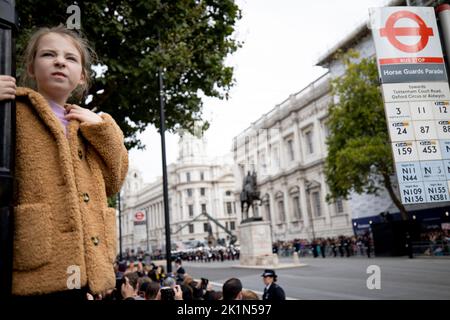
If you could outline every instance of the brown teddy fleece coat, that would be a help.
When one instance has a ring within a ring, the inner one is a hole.
[[[45,98],[38,93],[28,88],[18,88],[16,92],[16,159],[15,224],[13,262],[13,295],[28,295],[43,294],[67,290],[77,284],[78,269],[81,288],[87,285],[94,294],[115,287],[115,276],[113,267],[116,251],[116,230],[115,209],[107,207],[107,196],[115,194],[119,190],[128,170],[128,154],[124,144],[123,133],[110,115],[101,114],[103,121],[99,124],[84,124],[72,119],[67,128],[67,138],[64,133],[63,126],[54,114]]]

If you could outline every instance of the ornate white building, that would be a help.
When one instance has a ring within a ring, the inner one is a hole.
[[[234,139],[233,151],[234,155],[236,180],[235,191],[237,199],[242,188],[242,181],[246,172],[256,170],[258,179],[257,184],[261,193],[262,203],[258,214],[272,223],[272,240],[288,240],[296,238],[310,238],[352,234],[351,216],[347,202],[339,201],[333,204],[327,204],[324,199],[328,191],[323,170],[324,160],[327,152],[325,140],[328,133],[326,125],[327,110],[331,100],[330,93],[330,76],[326,74],[299,92],[291,96],[268,113],[264,115]]]
[[[236,236],[236,205],[234,199],[234,178],[232,170],[232,160],[231,155],[209,160],[206,153],[206,140],[187,134],[182,134],[179,140],[179,154],[177,162],[168,166],[168,184],[171,237],[172,243],[190,240],[206,241],[211,231],[215,239],[230,239],[230,235],[228,234],[214,222],[200,213],[205,212]],[[162,178],[151,184],[144,184],[140,172],[135,169],[130,169],[122,190],[122,245],[124,252],[127,248],[137,250],[138,248],[151,251],[165,248],[165,227]],[[134,216],[138,211],[145,212],[147,219],[145,225],[135,225]]]
[[[257,170],[258,184],[263,202],[258,214],[272,223],[272,240],[287,240],[295,238],[308,238],[347,235],[368,229],[371,223],[381,221],[380,213],[385,211],[398,216],[398,211],[384,188],[377,196],[362,194],[352,194],[348,201],[339,201],[329,205],[325,200],[328,190],[324,175],[324,161],[327,153],[326,138],[328,133],[326,125],[327,110],[333,98],[330,91],[330,80],[342,76],[345,70],[343,63],[335,57],[338,51],[345,51],[351,48],[359,52],[361,57],[375,57],[375,49],[370,31],[364,21],[326,53],[318,59],[317,64],[328,69],[328,73],[316,80],[299,92],[292,95],[256,121],[234,139],[233,146],[236,179],[235,192],[237,200],[242,187],[242,180],[247,171]],[[440,213],[446,210],[448,203],[436,204],[410,205],[405,208],[411,213],[430,215],[431,210]],[[405,5],[405,0],[391,0],[388,5],[392,6]],[[429,5],[435,2],[430,0],[424,3]],[[395,176],[393,178],[394,189],[396,187]]]

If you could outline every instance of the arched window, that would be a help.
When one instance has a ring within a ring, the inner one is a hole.
[[[275,197],[277,206],[278,214],[278,221],[281,222],[285,222],[286,220],[285,210],[284,203],[284,197],[282,192],[278,192]]]
[[[292,187],[289,191],[290,196],[293,210],[293,216],[294,220],[300,220],[301,218],[300,196],[300,190],[298,186]]]

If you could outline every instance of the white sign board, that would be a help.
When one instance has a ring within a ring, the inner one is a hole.
[[[450,201],[450,92],[434,9],[430,7],[386,7],[370,9],[370,24],[375,45],[388,127],[399,185],[402,203],[409,204]]]

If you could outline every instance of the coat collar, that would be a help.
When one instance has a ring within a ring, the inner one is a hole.
[[[57,140],[62,143],[66,140],[63,129],[59,121],[53,112],[48,102],[42,95],[35,91],[29,88],[22,87],[18,87],[16,91],[16,97],[26,97],[31,102],[31,106],[36,110],[39,116],[48,127]],[[79,129],[80,122],[76,120],[70,120],[67,129],[67,138],[70,142],[72,140],[73,136]]]

